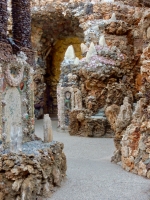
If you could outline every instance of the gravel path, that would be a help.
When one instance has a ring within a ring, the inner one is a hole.
[[[53,195],[49,200],[150,200],[150,180],[125,171],[119,166],[110,162],[110,159],[113,153],[114,149],[113,139],[97,138],[87,138],[70,136],[67,132],[57,129],[57,121],[53,121],[53,129],[54,140],[56,140],[64,143],[65,147],[64,151],[67,157],[67,165],[68,167],[66,180],[62,184],[62,185]],[[42,120],[38,120],[36,123],[36,135],[41,136],[43,131],[42,128]]]

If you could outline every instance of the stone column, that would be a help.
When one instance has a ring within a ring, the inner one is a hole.
[[[7,0],[0,0],[0,41],[2,41],[6,42],[7,27],[8,14],[7,11]]]
[[[13,27],[13,38],[15,42],[18,46],[24,47],[31,48],[31,23],[30,6],[30,1],[28,0],[12,0],[12,9]]]
[[[13,37],[14,41],[20,48],[20,50],[24,52],[27,56],[28,57],[27,61],[31,66],[35,66],[34,53],[32,50],[31,43],[31,19],[30,4],[30,0],[12,0],[12,9],[13,27]],[[18,50],[15,50],[14,48],[14,53],[17,53]]]

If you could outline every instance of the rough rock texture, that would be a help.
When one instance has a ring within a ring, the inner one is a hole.
[[[131,123],[127,128],[124,134],[122,141],[122,164],[123,168],[127,170],[138,174],[150,178],[149,173],[149,162],[150,164],[149,155],[150,151],[149,150],[149,89],[150,91],[149,84],[149,75],[150,77],[149,70],[149,62],[150,58],[149,54],[150,50],[150,46],[149,46],[143,51],[142,60],[142,65],[141,69],[142,79],[142,86],[141,90],[143,98],[140,99],[136,106],[135,111],[133,114]]]
[[[30,1],[19,1],[16,0],[12,1],[13,31],[13,39],[8,37],[8,41],[4,40],[6,36],[7,17],[8,17],[6,1],[1,1],[0,6],[0,86],[0,200],[36,200],[38,196],[46,197],[50,196],[53,191],[55,186],[59,186],[66,172],[66,158],[63,152],[63,144],[58,142],[44,143],[35,135],[34,128],[34,90],[33,79],[34,69],[33,71],[34,59],[33,52],[31,48],[30,35],[31,26],[30,23]],[[49,131],[49,127],[47,127],[47,131]]]
[[[6,42],[7,27],[8,14],[7,13],[7,0],[2,0],[0,3],[0,41],[4,41]]]
[[[30,1],[28,0],[13,0],[12,3],[12,10],[13,26],[13,30],[12,28],[13,34],[13,39],[14,39],[16,44],[18,44],[18,46],[24,47],[31,48],[31,25],[30,8]]]
[[[67,37],[77,37],[84,40],[86,46],[85,50],[82,54],[83,58],[79,56],[79,62],[76,66],[74,62],[63,62],[62,66],[59,86],[64,87],[68,87],[77,89],[83,94],[79,96],[82,101],[82,112],[86,112],[86,116],[89,120],[90,127],[94,127],[91,122],[92,117],[98,113],[100,109],[106,110],[106,115],[115,133],[115,142],[116,150],[114,160],[115,162],[122,161],[122,166],[127,170],[149,177],[149,138],[148,140],[149,114],[148,102],[149,96],[148,80],[149,54],[149,50],[148,45],[150,37],[150,21],[149,0],[140,1],[142,0],[123,0],[111,2],[96,2],[88,3],[84,1],[76,1],[72,2],[66,1],[57,1],[47,0],[45,1],[32,1],[32,40],[34,49],[36,52],[36,64],[37,68],[34,76],[35,80],[35,92],[36,96],[35,101],[36,112],[38,117],[43,116],[44,110],[48,111],[47,106],[50,102],[52,90],[44,92],[47,83],[45,73],[51,71],[50,66],[53,66],[52,52],[57,41],[62,40]],[[70,123],[70,128],[71,134],[81,134],[80,130],[85,130],[82,122],[82,115],[77,117],[75,108],[74,106],[72,111],[70,108]],[[86,55],[92,41],[94,45],[97,55],[92,55],[87,62]],[[99,40],[104,34],[107,46],[103,45],[99,45]],[[96,122],[96,126],[101,127],[102,133],[104,129],[103,122],[101,125]],[[114,12],[116,16],[116,20],[109,20]],[[128,99],[128,103],[122,103],[126,96]],[[66,99],[65,104],[70,106],[70,102]],[[65,120],[68,125],[68,111]],[[54,88],[55,87],[58,80],[55,80]],[[131,119],[131,110],[133,110],[133,114]],[[146,62],[141,63],[141,60],[146,60]],[[75,96],[73,89],[72,96]],[[140,68],[142,64],[141,72],[140,74]],[[95,124],[95,118],[92,123]],[[56,88],[52,91],[56,92]],[[56,104],[53,105],[56,109]],[[129,108],[126,111],[125,107]],[[121,118],[118,118],[118,113]],[[147,168],[145,171],[145,165]],[[54,92],[52,95],[54,97]]]
[[[101,115],[100,117],[99,115],[90,117],[91,116],[87,116],[87,114],[85,110],[75,110],[71,112],[69,117],[70,121],[69,130],[70,135],[77,135],[87,137],[105,137],[105,138],[109,137],[113,137],[112,131],[108,122],[105,116]]]
[[[117,112],[114,112],[114,119],[111,123],[111,113],[107,112],[107,109],[111,111],[111,107],[106,109],[106,113],[111,124],[117,124],[117,119],[119,119],[118,128],[122,131],[120,141],[118,141],[118,146],[116,146],[116,150],[115,154],[112,159],[113,161],[117,162],[121,160],[123,168],[128,171],[150,178],[149,165],[150,161],[149,156],[149,103],[149,92],[150,94],[149,80],[150,72],[149,74],[150,58],[150,45],[148,44],[148,40],[149,34],[148,36],[149,18],[149,12],[147,9],[144,13],[142,18],[140,22],[140,26],[142,23],[141,29],[143,29],[143,36],[144,44],[143,53],[140,60],[141,66],[141,82],[140,91],[137,95],[137,99],[140,99],[136,103],[132,104],[125,105],[125,109],[124,114],[127,114],[128,111],[128,117],[121,124],[120,117],[120,112],[117,117]],[[117,127],[113,127],[115,128],[115,137],[117,133]],[[133,112],[131,112],[131,107],[133,108]],[[119,109],[121,110],[122,105]]]
[[[88,49],[92,40],[96,46],[97,52],[98,50],[100,55],[92,58],[88,68],[87,68],[84,62],[72,74],[76,75],[79,82],[79,89],[81,90],[83,99],[83,105],[94,113],[96,113],[99,109],[114,103],[121,105],[125,96],[129,97],[132,102],[138,90],[136,83],[141,84],[135,80],[139,75],[140,66],[138,62],[142,48],[141,44],[142,40],[142,34],[137,26],[142,16],[142,11],[137,7],[132,7],[120,2],[119,7],[116,2],[112,3],[102,3],[88,4],[84,2],[76,2],[72,3],[64,2],[59,3],[50,1],[46,1],[44,2],[33,2],[32,7],[32,39],[34,48],[37,50],[37,64],[39,67],[39,60],[43,62],[45,67],[47,66],[45,73],[47,73],[46,78],[43,82],[36,82],[36,91],[37,97],[35,100],[35,104],[37,116],[44,112],[48,112],[56,109],[56,96],[54,96],[57,78],[55,78],[55,83],[50,85],[50,81],[45,82],[47,83],[46,95],[43,95],[45,88],[41,85],[47,80],[52,80],[47,76],[49,71],[53,72],[53,77],[55,77],[58,72],[51,70],[53,65],[52,53],[59,38],[64,38],[69,37],[72,35],[83,39],[83,36]],[[109,48],[99,48],[98,41],[101,35],[105,34],[106,42]],[[115,12],[117,20],[113,21],[109,20],[113,12]],[[92,64],[95,60],[99,63],[100,61],[102,66],[92,66]],[[50,105],[53,104],[53,108],[47,109],[47,105]],[[122,56],[118,61],[118,55]],[[47,23],[50,18],[51,24]],[[36,75],[39,76],[38,69]],[[80,57],[76,53],[76,57]],[[94,73],[96,69],[98,73]],[[72,23],[70,25],[69,19]],[[74,45],[73,40],[72,43]]]
[[[114,105],[107,107],[106,111],[105,111],[109,121],[115,133],[115,134],[114,140],[115,146],[117,150],[115,153],[114,158],[113,156],[112,161],[118,162],[121,161],[121,141],[124,134],[124,131],[129,124],[130,124],[132,116],[132,110],[131,105],[128,101],[128,97],[125,97],[124,102],[123,100],[123,104],[119,109],[119,106],[115,105]]]
[[[10,44],[4,42],[0,42],[0,53],[1,57],[0,55],[0,61],[10,61],[14,60],[14,56],[12,54],[12,48]]]
[[[38,196],[47,197],[51,196],[54,191],[54,187],[60,186],[62,180],[65,176],[66,172],[66,158],[63,152],[63,143],[55,142],[43,144],[39,141],[40,142],[30,142],[23,145],[23,152],[19,154],[15,154],[9,153],[0,155],[0,200],[18,200],[22,199],[27,200],[36,200]]]

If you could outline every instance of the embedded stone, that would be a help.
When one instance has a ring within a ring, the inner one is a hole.
[[[88,51],[88,47],[83,43],[81,43],[81,50],[82,54],[86,53]]]
[[[105,39],[104,35],[102,35],[99,40],[99,45],[102,46],[106,46],[107,45]]]
[[[80,58],[76,57],[74,63],[74,65],[78,65],[80,60],[78,59]]]
[[[86,55],[86,61],[89,62],[91,57],[98,54],[97,53],[95,46],[93,42],[91,42],[89,49]]]
[[[116,15],[117,14],[113,13],[111,19],[109,20],[116,21]]]

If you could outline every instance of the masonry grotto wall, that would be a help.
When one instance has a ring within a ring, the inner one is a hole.
[[[59,81],[60,71],[60,65],[63,60],[65,52],[68,46],[72,44],[74,46],[76,54],[81,58],[82,57],[81,52],[80,45],[83,40],[83,30],[79,27],[79,23],[78,19],[69,13],[63,14],[63,6],[56,3],[48,5],[42,12],[42,8],[40,7],[37,8],[33,7],[32,16],[32,39],[33,47],[36,52],[36,73],[34,78],[35,84],[35,96],[36,94],[35,103],[35,113],[37,118],[43,117],[43,113],[48,113],[57,115],[57,85]]]
[[[66,174],[66,158],[63,152],[64,145],[58,142],[52,141],[52,136],[49,116],[45,115],[44,126],[44,142],[35,135],[34,119],[34,97],[33,76],[35,64],[31,43],[31,28],[30,5],[30,0],[13,0],[8,9],[11,11],[13,22],[10,18],[9,26],[13,27],[7,31],[7,18],[8,20],[7,4],[7,0],[2,0],[0,3],[0,200],[18,200],[23,199],[25,200],[30,199],[35,200],[39,197],[49,197],[54,191],[56,186],[60,186],[61,182]],[[12,38],[10,38],[8,34],[9,30],[11,30]]]
[[[111,137],[114,130],[115,135],[114,139],[116,150],[114,155],[111,161],[118,162],[122,161],[122,165],[126,170],[149,177],[149,134],[148,121],[149,123],[148,106],[149,90],[145,85],[149,80],[148,70],[149,64],[149,53],[150,25],[149,21],[150,11],[150,2],[138,0],[134,1],[128,0],[117,1],[109,0],[110,1],[102,0],[104,1],[80,2],[82,1],[56,3],[47,1],[37,3],[33,2],[33,28],[38,14],[45,12],[45,16],[49,16],[47,9],[51,13],[60,10],[64,18],[70,15],[70,19],[74,18],[78,19],[79,30],[77,37],[83,40],[86,46],[82,45],[82,57],[76,52],[76,48],[74,47],[75,52],[73,57],[67,57],[67,51],[64,57],[61,67],[60,77],[58,91],[58,102],[64,102],[70,106],[69,115],[65,110],[65,104],[60,105],[58,115],[60,120],[59,124],[61,128],[69,128],[70,135],[77,135],[97,137]],[[33,29],[33,35],[38,53],[37,68],[41,72],[34,76],[36,81],[36,76],[42,76],[45,70],[41,66],[46,66],[43,54],[47,55],[47,60],[54,56],[48,52],[49,48],[44,50],[42,41],[43,35],[42,27]],[[71,100],[65,100],[65,95],[68,90],[72,96]],[[66,72],[68,66],[72,67]],[[54,19],[52,16],[51,22],[52,24]],[[55,34],[50,38],[53,40]],[[40,94],[38,99],[44,94]],[[70,101],[73,104],[66,103]],[[37,4],[41,5],[40,9]],[[67,76],[63,76],[65,72]],[[48,45],[45,39],[44,42]],[[110,122],[111,128],[109,127]]]
[[[82,99],[82,108],[79,109],[75,104],[69,115],[63,111],[64,104],[60,106],[59,119],[61,128],[65,128],[69,124],[69,130],[71,135],[75,134],[84,136],[105,137],[109,137],[113,136],[113,132],[110,128],[105,115],[104,110],[110,105],[114,103],[121,107],[124,97],[128,96],[130,102],[135,102],[137,97],[136,97],[140,87],[140,65],[138,64],[140,56],[142,52],[142,33],[140,33],[138,26],[142,12],[140,12],[141,8],[132,7],[119,3],[113,2],[115,3],[109,3],[85,4],[83,8],[76,9],[80,23],[80,27],[84,30],[84,40],[86,47],[82,43],[82,48],[83,59],[79,59],[78,63],[74,64],[73,60],[70,60],[72,67],[71,72],[69,68],[70,64],[68,64],[69,59],[64,58],[61,68],[60,89],[59,87],[60,95],[60,103],[63,95],[62,88],[66,93],[65,84],[71,92],[71,87],[80,90],[77,92],[73,91],[72,94],[76,99],[77,94],[81,93]],[[68,79],[63,75],[68,74]],[[69,69],[67,73],[65,69]],[[70,122],[68,124],[68,117]],[[115,15],[113,14],[115,10]]]

